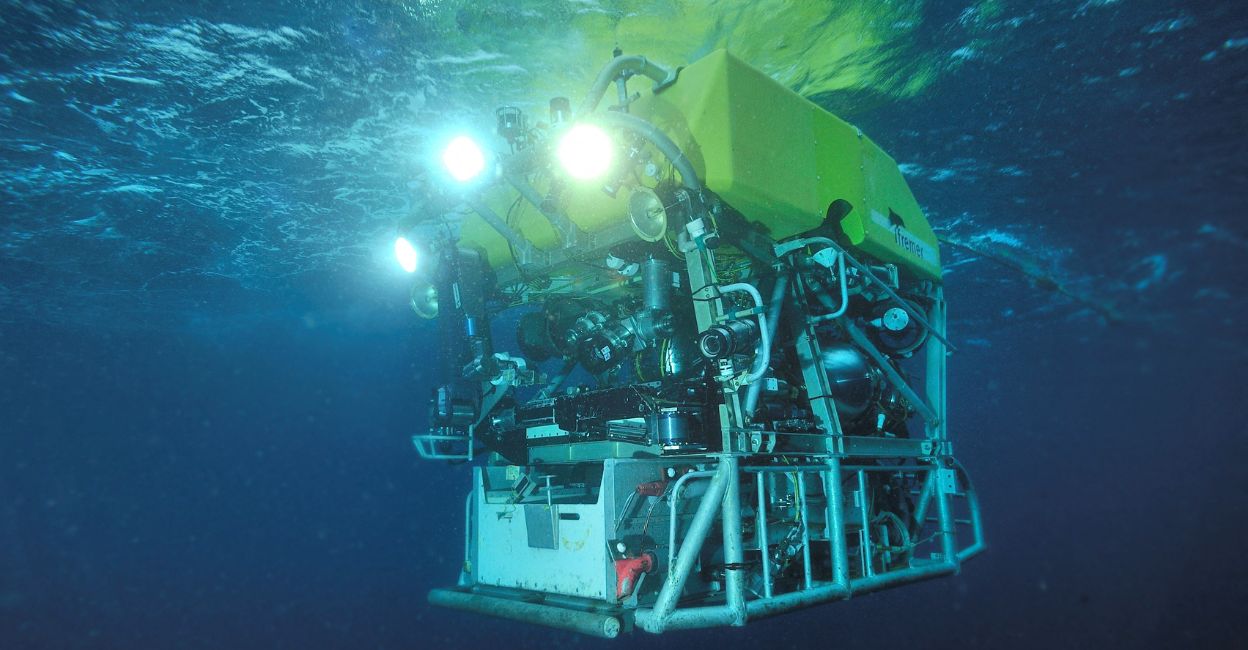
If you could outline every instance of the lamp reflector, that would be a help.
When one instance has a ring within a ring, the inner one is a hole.
[[[474,140],[467,136],[457,136],[449,142],[442,155],[442,161],[447,170],[454,179],[461,182],[469,181],[479,175],[485,169],[485,157],[481,148]]]
[[[588,124],[575,124],[567,131],[559,142],[556,152],[557,157],[564,170],[575,179],[584,180],[599,178],[607,172],[613,161],[615,149],[614,143],[604,130],[599,127]]]
[[[415,273],[418,263],[418,254],[411,242],[404,237],[398,237],[395,242],[395,255],[401,267],[408,273]]]

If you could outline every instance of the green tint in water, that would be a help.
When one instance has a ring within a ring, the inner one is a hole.
[[[685,64],[722,47],[806,97],[842,90],[864,91],[897,98],[915,97],[964,58],[950,53],[971,42],[978,50],[987,42],[975,39],[976,22],[1001,14],[1001,2],[988,0],[963,12],[964,40],[937,45],[919,33],[930,10],[924,0],[849,2],[793,2],[781,0],[612,0],[566,3],[537,0],[502,3],[458,1],[420,4],[419,11],[437,33],[439,42],[429,44],[443,56],[485,54],[498,55],[492,62],[511,98],[535,100],[556,95],[580,95],[616,46],[671,66]]]

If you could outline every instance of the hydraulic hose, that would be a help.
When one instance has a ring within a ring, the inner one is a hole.
[[[849,295],[847,285],[847,275],[845,271],[845,263],[846,255],[842,252],[838,252],[837,256],[839,288],[841,299],[840,305],[832,312],[815,317],[813,320],[817,322],[839,318],[844,315],[848,308],[849,304]],[[821,303],[824,297],[820,294]]]
[[[770,307],[767,319],[768,328],[766,333],[767,341],[774,341],[777,328],[789,279],[787,274],[780,274],[777,279],[772,293]],[[765,376],[750,384],[744,408],[747,417],[752,417],[756,409]]]

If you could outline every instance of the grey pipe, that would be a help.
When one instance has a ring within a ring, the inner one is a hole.
[[[956,571],[958,567],[958,559],[956,533],[950,501],[950,496],[940,484],[939,470],[936,470],[936,497],[941,537],[941,548],[945,561],[949,562]]]
[[[603,68],[576,113],[578,118],[584,117],[595,110],[613,81],[622,73],[640,74],[654,80],[656,91],[674,82],[677,74],[654,63],[643,56],[617,56]]]
[[[475,200],[470,200],[469,205],[483,220],[502,236],[514,247],[523,253],[522,259],[531,257],[534,251],[533,244],[509,226],[503,218],[482,202]]]
[[[833,307],[826,295],[822,292],[816,293],[817,300],[833,311],[813,318],[810,322],[815,323],[839,318],[845,314],[849,305],[849,295],[847,285],[847,275],[845,269],[845,254],[838,252],[837,257],[838,271],[837,269],[840,297],[840,306]]]
[[[870,535],[870,507],[863,506],[858,509],[860,516],[860,528],[861,540],[860,555],[866,576],[870,577],[875,574],[873,553]],[[856,472],[857,477],[858,491],[863,503],[869,503],[868,489],[865,470],[860,470]]]
[[[745,625],[747,618],[744,577],[739,568],[727,568],[725,578],[726,603],[722,605],[677,609],[671,610],[660,619],[657,613],[658,603],[653,611],[638,610],[637,624],[647,631],[658,633],[665,630],[702,628],[728,625],[737,626]],[[738,460],[736,456],[726,455],[721,457],[720,470],[730,465],[731,473],[724,492],[722,503],[724,556],[727,567],[738,567],[744,563],[744,552],[741,532],[739,483],[737,479]],[[688,538],[681,550],[689,543]]]
[[[801,534],[803,561],[803,573],[804,589],[813,589],[813,579],[810,548],[809,514],[808,503],[806,498],[805,473],[797,472],[796,479],[797,496],[800,500]]]
[[[772,293],[767,321],[768,331],[768,339],[774,347],[777,327],[788,285],[788,274],[782,274],[778,277]],[[761,392],[762,385],[766,378],[765,375],[758,380],[750,384],[744,408],[745,413],[747,418],[753,417]]]
[[[616,616],[574,610],[551,606],[446,589],[433,589],[428,596],[429,602],[434,605],[528,623],[533,623],[608,639],[617,637],[621,628],[620,620]]]

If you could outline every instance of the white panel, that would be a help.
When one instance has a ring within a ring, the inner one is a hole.
[[[528,543],[528,528],[525,520],[526,508],[518,505],[484,503],[483,495],[478,492],[478,564],[477,579],[482,584],[531,590],[605,600],[614,596],[614,585],[608,583],[606,532],[602,504],[555,504],[556,517],[560,514],[580,514],[579,519],[556,519],[557,549],[531,548]],[[547,511],[543,508],[527,508],[532,513]]]

